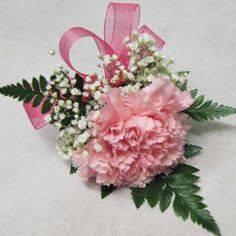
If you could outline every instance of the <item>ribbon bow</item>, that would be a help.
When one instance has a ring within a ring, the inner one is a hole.
[[[156,42],[157,49],[160,49],[164,46],[165,42],[157,35],[150,29],[145,25],[139,28],[140,11],[140,7],[138,4],[116,3],[110,3],[107,9],[104,26],[104,40],[92,32],[84,28],[80,27],[75,27],[70,29],[63,34],[60,40],[59,47],[61,55],[66,64],[73,70],[77,73],[84,78],[88,75],[79,71],[73,66],[69,56],[71,48],[76,41],[82,38],[87,37],[92,37],[96,44],[101,55],[111,55],[115,54],[119,57],[119,61],[124,65],[128,66],[129,58],[124,43],[123,44],[124,37],[128,36],[130,38],[132,31],[138,31],[139,34],[146,33],[152,36]],[[23,104],[31,122],[36,129],[43,127],[45,123],[44,119],[45,115],[41,113],[41,106],[36,107],[38,108],[33,108],[31,103]],[[106,68],[104,68],[105,75],[106,79],[110,79]]]

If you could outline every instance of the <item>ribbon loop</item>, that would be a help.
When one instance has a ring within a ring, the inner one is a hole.
[[[156,42],[156,46],[159,50],[164,46],[165,42],[164,40],[163,40],[155,33],[149,28],[145,25],[143,25],[139,30],[138,32],[141,34],[144,33],[146,33],[152,36]]]
[[[71,69],[75,71],[83,77],[87,76],[88,75],[81,72],[80,72],[73,66],[71,62],[69,53],[71,48],[76,41],[82,38],[87,37],[92,37],[96,44],[102,56],[103,55],[107,54],[111,56],[114,52],[110,45],[108,44],[94,33],[85,29],[81,27],[74,27],[65,32],[61,38],[59,45],[59,49],[62,57],[66,63]]]
[[[118,56],[123,52],[124,46],[123,41],[125,36],[130,36],[132,31],[138,30],[139,21],[140,17],[140,7],[138,4],[116,3],[110,3],[107,9],[104,26],[104,38],[107,43],[110,44],[113,49]]]

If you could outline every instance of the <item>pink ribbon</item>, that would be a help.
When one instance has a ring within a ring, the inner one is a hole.
[[[110,3],[107,10],[105,18],[104,29],[104,39],[102,39],[98,36],[92,32],[88,30],[81,27],[75,27],[70,29],[63,34],[60,40],[59,47],[61,55],[66,64],[73,70],[84,78],[88,75],[77,70],[72,64],[70,57],[70,51],[75,42],[80,39],[86,37],[91,37],[95,42],[101,55],[110,55],[117,54],[121,63],[127,66],[129,61],[127,51],[123,43],[124,37],[128,36],[130,38],[132,31],[137,31],[141,34],[142,33],[147,33],[155,39],[157,48],[160,49],[164,46],[165,42],[157,35],[150,29],[145,25],[138,29],[139,24],[140,14],[140,7],[138,4],[116,3]],[[32,107],[32,103],[28,103],[23,105],[33,125],[37,129],[43,127],[45,124],[44,117],[46,116],[41,113],[41,106],[34,108]],[[104,70],[105,76],[109,81],[110,76],[105,67]]]

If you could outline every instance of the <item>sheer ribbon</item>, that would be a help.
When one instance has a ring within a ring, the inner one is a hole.
[[[148,33],[155,39],[157,48],[160,49],[164,46],[165,42],[161,38],[145,25],[140,28],[139,29],[140,10],[140,6],[137,4],[119,3],[110,3],[107,9],[104,26],[104,39],[102,39],[98,36],[92,32],[84,28],[80,27],[75,27],[70,29],[63,34],[60,40],[59,47],[60,52],[63,59],[68,66],[73,70],[84,78],[88,75],[87,74],[78,70],[78,69],[74,67],[70,59],[70,51],[75,42],[80,39],[86,37],[92,38],[95,42],[101,55],[111,55],[116,54],[123,65],[128,65],[129,57],[128,59],[127,51],[123,43],[124,37],[128,36],[130,38],[132,31],[137,31],[140,33]],[[43,127],[45,124],[44,118],[46,115],[41,113],[41,105],[35,108],[32,107],[32,103],[24,104],[24,106],[29,118],[36,129]],[[109,80],[109,74],[106,67],[104,71],[106,79]]]

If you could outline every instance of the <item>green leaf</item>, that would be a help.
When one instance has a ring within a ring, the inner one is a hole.
[[[82,93],[84,84],[84,79],[78,74],[75,74],[76,84],[76,88],[80,90]]]
[[[168,178],[166,181],[171,185],[173,186],[178,185],[183,185],[195,183],[199,180],[199,177],[198,176],[187,173],[183,173],[185,172],[181,173],[177,173],[177,174],[172,173]]]
[[[100,189],[101,189],[101,198],[103,199],[112,193],[116,188],[116,187],[112,185],[106,186],[107,185],[102,185]]]
[[[36,96],[35,97],[33,103],[33,107],[36,107],[40,105],[44,97],[44,96],[40,94]]]
[[[190,73],[190,71],[178,71],[177,74],[178,76],[183,77],[184,75],[184,77]]]
[[[187,174],[191,174],[195,173],[199,171],[200,170],[192,166],[185,164],[181,164],[177,166],[173,171],[169,177],[174,175],[177,174],[183,174],[184,172],[185,176]]]
[[[199,177],[194,174],[200,170],[192,166],[184,164],[179,164],[168,176],[162,175],[157,176],[151,183],[147,184],[145,188],[133,188],[131,193],[135,204],[138,209],[144,202],[146,198],[150,206],[153,207],[159,203],[160,209],[163,212],[169,207],[172,201],[172,198],[174,194],[173,208],[176,216],[180,217],[184,220],[191,218],[193,222],[198,224],[209,231],[218,236],[221,236],[220,230],[217,224],[212,216],[207,209],[206,211],[207,205],[203,203],[203,198],[196,194],[200,188],[196,184],[199,178]]]
[[[33,107],[34,107],[38,106],[41,102],[43,98],[43,94],[41,92],[39,88],[39,83],[36,78],[33,78],[32,84],[32,88],[31,86],[24,78],[22,81],[22,85],[21,83],[17,83],[16,85],[13,84],[5,86],[0,88],[0,93],[6,96],[8,96],[16,99],[17,97],[19,101],[25,101],[23,102],[27,103],[31,102],[34,98]]]
[[[195,98],[198,92],[198,89],[194,89],[190,91],[190,93],[193,99],[194,98]]]
[[[162,190],[164,184],[163,179],[157,176],[152,182],[147,185],[146,190],[146,198],[149,204],[152,208],[156,206],[159,200]]]
[[[144,203],[145,199],[145,192],[146,192],[145,188],[141,188],[135,187],[137,188],[131,188],[131,192],[132,198],[135,204],[136,208],[138,208]]]
[[[40,93],[40,89],[38,80],[35,78],[33,78],[32,83],[33,90],[37,93]]]
[[[49,98],[45,100],[42,107],[42,112],[43,114],[49,112],[53,104],[50,102],[50,98]]]
[[[219,119],[222,117],[228,116],[229,115],[236,114],[236,108],[230,107],[231,106],[220,105],[217,103],[215,103],[210,100],[204,101],[205,97],[203,95],[196,98],[194,103],[187,109],[184,112],[188,114],[193,120],[198,121],[205,121]],[[191,93],[193,97],[196,96],[197,91],[193,92],[193,89]]]
[[[194,210],[190,211],[191,215],[191,218],[194,223],[196,222],[196,223],[200,225],[204,228],[211,232],[217,236],[221,236],[221,233],[219,228],[213,217],[211,215],[209,211],[205,209],[192,209]]]
[[[8,96],[16,99],[17,97],[19,101],[25,100],[27,98],[30,102],[34,96],[35,95],[31,88],[27,90],[24,86],[19,83],[18,83],[15,85],[11,84],[0,88],[0,93],[4,95],[4,96]],[[28,86],[25,83],[24,81],[25,86]]]
[[[67,117],[61,121],[61,124],[66,127],[68,127],[71,123],[71,122],[74,118],[74,116],[69,116]]]
[[[25,103],[29,103],[34,97],[35,96],[34,93],[31,93],[27,94],[24,100]]]
[[[184,147],[184,155],[186,158],[190,158],[194,156],[195,156],[201,152],[202,148],[198,146],[190,144],[185,144]]]
[[[30,84],[28,82],[28,80],[27,82],[24,78],[22,82],[24,87],[26,90],[32,90]]]
[[[70,168],[70,174],[73,174],[77,172],[77,168],[71,163]]]
[[[169,206],[170,205],[173,193],[170,188],[169,186],[166,186],[162,192],[161,194],[160,201],[160,208],[161,212],[164,212]]]
[[[86,103],[84,102],[80,99],[78,102],[79,102],[80,112],[80,116],[86,116]]]
[[[185,221],[188,218],[189,214],[189,210],[183,203],[181,199],[178,195],[175,195],[175,198],[173,204],[173,208],[175,212],[176,216],[181,217],[183,217],[181,218]]]
[[[187,89],[188,80],[186,78],[180,87],[181,92],[182,91],[186,91]]]
[[[221,235],[219,228],[209,211],[205,209],[208,206],[202,202],[203,198],[195,194],[200,188],[194,183],[197,181],[198,177],[193,174],[197,169],[193,167],[186,165],[179,165],[173,173],[165,179],[167,185],[175,195],[175,199],[173,203],[173,207],[176,215],[180,217],[185,221],[188,217],[190,215],[193,222],[196,222],[204,228],[216,235]]]
[[[39,78],[40,87],[42,92],[45,92],[46,91],[47,81],[44,76],[40,75]]]

